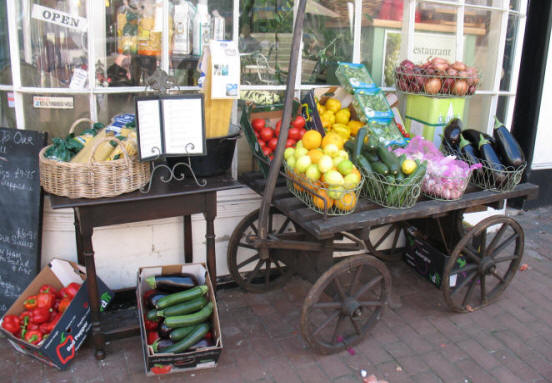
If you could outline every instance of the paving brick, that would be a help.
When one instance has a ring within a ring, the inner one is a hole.
[[[330,379],[334,379],[342,376],[349,375],[353,372],[358,370],[351,368],[344,362],[340,356],[336,355],[324,355],[317,360],[320,367],[324,372]],[[363,368],[367,368],[370,366],[366,366]]]
[[[331,381],[329,377],[325,375],[323,371],[320,368],[316,362],[311,364],[305,364],[297,368],[297,372],[300,378],[303,383],[325,383]]]
[[[467,353],[461,349],[454,343],[444,343],[439,346],[438,352],[445,358],[455,364],[455,362],[469,357]]]
[[[399,341],[391,344],[386,344],[384,347],[387,352],[393,356],[393,358],[397,359],[399,357],[403,356],[412,355],[413,354],[413,350],[403,342]]]
[[[523,383],[523,381],[518,377],[513,374],[510,370],[505,367],[501,366],[498,367],[490,371],[490,374],[495,377],[496,380],[501,383]]]
[[[544,377],[552,376],[552,365],[538,353],[530,348],[522,341],[514,335],[505,331],[497,333],[497,336],[523,361],[532,367]]]
[[[372,364],[376,365],[393,359],[391,355],[382,347],[378,343],[374,341],[364,341],[357,346],[358,350],[363,353]]]
[[[532,381],[543,377],[531,367],[524,362],[519,359],[512,351],[508,350],[498,350],[494,355],[497,360],[504,366],[512,371],[513,373],[524,381]]]
[[[430,371],[426,372],[422,372],[415,375],[411,377],[413,382],[420,383],[443,383],[443,381],[436,375],[433,372]]]
[[[429,367],[445,382],[454,382],[463,377],[462,373],[452,362],[447,359],[441,354],[435,351],[429,353],[422,356],[422,357]]]
[[[456,366],[462,371],[464,378],[469,378],[472,383],[503,383],[498,381],[490,375],[473,360],[471,359],[465,359],[457,362]]]
[[[484,369],[490,370],[498,366],[499,366],[499,362],[487,351],[478,343],[475,340],[471,339],[469,340],[457,343],[458,347],[459,347],[463,350]]]
[[[463,340],[466,338],[466,334],[463,331],[447,318],[433,318],[429,320],[439,331],[443,335],[449,339],[454,342]]]
[[[403,357],[397,358],[398,363],[407,374],[412,375],[428,370],[429,368],[420,355],[410,355]]]
[[[266,369],[268,373],[272,378],[274,382],[279,383],[301,383],[301,379],[300,379],[298,374],[294,367],[290,364],[288,358],[284,357],[278,357],[270,360],[266,362]]]

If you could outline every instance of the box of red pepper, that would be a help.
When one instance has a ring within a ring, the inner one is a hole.
[[[146,375],[151,376],[215,367],[223,347],[218,311],[214,292],[208,272],[203,263],[146,267],[139,268],[136,295]]]
[[[63,370],[67,367],[84,341],[91,327],[90,310],[88,298],[86,274],[83,267],[68,261],[57,259],[53,259],[35,278],[8,310],[0,321],[0,329],[6,335],[8,340],[17,351],[27,354],[49,365]],[[105,309],[114,295],[101,280],[97,277],[101,311]]]

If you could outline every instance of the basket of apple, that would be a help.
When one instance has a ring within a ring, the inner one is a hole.
[[[284,166],[287,177],[287,186],[290,192],[311,209],[325,215],[341,215],[348,214],[354,211],[357,205],[360,192],[365,178],[349,158],[349,154],[343,149],[344,141],[337,133],[328,133],[323,137],[317,130],[308,130],[295,146],[287,148],[284,153]]]
[[[411,94],[424,95],[434,97],[466,97],[474,94],[480,81],[480,75],[475,67],[471,67],[460,61],[452,63],[443,58],[435,57],[420,65],[415,64],[409,60],[403,60],[395,70],[396,89],[402,93]]]

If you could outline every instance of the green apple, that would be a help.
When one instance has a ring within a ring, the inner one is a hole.
[[[358,173],[356,172],[351,172],[344,177],[344,185],[348,188],[353,188],[357,186],[360,183],[361,179]]]
[[[307,155],[305,155],[296,159],[295,171],[300,173],[304,173],[311,164],[311,158]]]
[[[346,176],[352,172],[354,168],[354,167],[353,163],[349,160],[347,159],[343,159],[342,161],[338,163],[336,167],[339,172],[343,175]],[[334,163],[335,165],[335,160]]]
[[[286,148],[284,152],[284,157],[286,160],[290,157],[293,157],[295,153],[295,148],[289,147],[290,148]]]
[[[332,158],[333,165],[336,169],[337,168],[339,164],[345,160],[344,158],[337,156],[336,156]]]
[[[333,166],[333,162],[331,157],[327,155],[322,155],[324,156],[321,156],[318,162],[318,167],[321,173],[325,173],[330,170]]]
[[[290,157],[286,159],[286,163],[287,165],[290,169],[294,169],[296,164],[296,158],[294,156],[290,156]]]
[[[342,149],[343,150],[339,150],[336,156],[340,157],[344,159],[349,159],[349,155],[348,152]]]
[[[294,154],[296,159],[300,159],[299,158],[304,156],[307,155],[308,151],[306,148],[302,147],[300,148],[296,148],[295,150],[295,154]]]
[[[305,173],[306,177],[312,182],[314,182],[320,179],[321,175],[321,173],[319,169],[317,164],[312,164],[306,169]]]

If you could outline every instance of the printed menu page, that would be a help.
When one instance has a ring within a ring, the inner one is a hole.
[[[203,125],[202,102],[202,98],[177,98],[173,99],[161,99],[162,105],[164,129],[165,154],[169,155],[186,154],[204,154],[204,138]]]
[[[151,158],[162,153],[162,143],[161,126],[159,104],[159,100],[154,99],[152,100],[141,100],[137,101],[137,118],[139,126],[138,128],[141,159]]]

